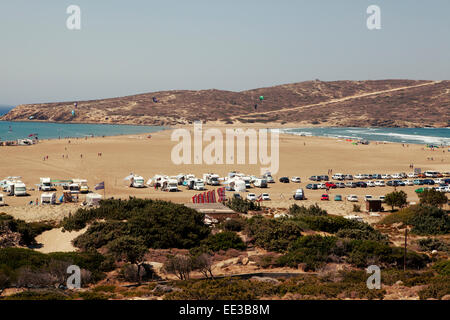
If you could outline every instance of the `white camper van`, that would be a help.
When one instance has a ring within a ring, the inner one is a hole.
[[[14,185],[14,196],[25,196],[27,195],[26,186],[23,182],[16,182]]]
[[[200,179],[196,179],[194,182],[194,184],[193,189],[196,190],[200,191],[205,190],[206,190],[205,185],[203,181],[203,180]]]
[[[40,183],[39,188],[38,186],[39,191],[52,191],[53,187],[51,183],[51,179],[49,178],[40,178]]]
[[[203,180],[205,181],[207,185],[216,186],[220,186],[219,175],[215,174],[204,174],[203,176]]]
[[[145,186],[144,178],[140,176],[134,176],[131,178],[131,182],[130,187],[137,188],[144,188]]]
[[[41,204],[49,204],[51,205],[56,204],[56,193],[52,192],[54,193],[45,193],[41,194]]]
[[[179,191],[178,186],[178,181],[175,179],[171,179],[163,182],[162,189],[164,191],[173,192],[177,192]]]
[[[262,188],[267,188],[268,184],[267,186],[267,180],[265,179],[261,179],[257,178],[259,179],[255,179],[254,184],[255,187]]]

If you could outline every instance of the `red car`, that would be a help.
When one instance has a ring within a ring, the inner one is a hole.
[[[329,182],[325,183],[325,184],[328,189],[333,188],[333,189],[337,188],[337,185],[333,183]]]
[[[328,194],[324,194],[321,196],[321,200],[325,200],[328,201],[329,199],[329,198]]]

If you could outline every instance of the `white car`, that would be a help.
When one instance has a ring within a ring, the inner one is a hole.
[[[358,199],[357,195],[349,195],[347,198],[348,201],[353,202],[358,202]]]
[[[291,182],[296,183],[301,183],[301,178],[299,177],[292,177],[291,180]]]
[[[257,198],[256,194],[252,193],[249,193],[246,198],[248,199],[246,200],[252,201],[256,201],[257,199]]]
[[[317,183],[317,188],[320,189],[326,189],[327,188],[325,184],[323,183],[319,183],[318,185]]]
[[[354,176],[354,178],[359,179],[364,179],[365,175],[363,174],[358,174]]]
[[[444,183],[444,179],[440,178],[436,178],[438,179],[434,179],[435,184],[439,184]]]
[[[382,176],[382,179],[391,179],[392,178],[391,175],[387,174],[382,174],[381,178]]]
[[[367,181],[367,183],[366,183],[368,187],[375,187],[376,185],[374,181]]]
[[[414,184],[412,180],[406,180],[402,181],[405,183],[405,186],[413,186]]]
[[[401,179],[401,175],[398,173],[394,173],[394,175],[393,173],[391,177],[394,179]]]
[[[446,187],[440,186],[442,187],[436,187],[435,189],[436,191],[445,193],[447,189],[447,187]]]
[[[386,185],[385,181],[381,180],[377,180],[376,182],[375,180],[375,185],[377,186],[384,187]]]
[[[346,174],[344,178],[346,179],[344,180],[353,180],[353,175],[349,174]]]
[[[416,173],[412,172],[410,173],[408,173],[407,176],[409,178],[417,178],[418,176]]]
[[[261,197],[263,201],[270,201],[270,197],[268,193],[264,193],[260,195],[262,196]]]
[[[373,200],[373,196],[371,195],[365,195],[365,201],[372,200]]]

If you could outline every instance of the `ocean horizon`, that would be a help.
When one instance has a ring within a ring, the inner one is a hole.
[[[111,136],[150,133],[165,130],[167,127],[157,126],[131,125],[111,124],[89,124],[67,123],[32,122],[20,122],[0,121],[0,141],[9,141],[26,138],[31,135],[35,135],[40,139],[76,138],[82,138],[90,136]]]
[[[450,146],[450,128],[369,128],[347,127],[326,127],[316,128],[298,128],[280,129],[279,132],[289,134],[307,136],[319,136],[340,139],[365,140],[372,141],[417,144],[428,144]]]

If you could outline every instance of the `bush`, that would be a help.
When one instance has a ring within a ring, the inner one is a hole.
[[[301,215],[316,216],[325,216],[327,215],[327,211],[322,209],[316,204],[312,205],[308,208],[304,206],[298,206],[297,204],[293,204],[289,209],[289,214],[295,216]]]
[[[297,240],[290,245],[288,253],[278,258],[277,263],[280,266],[287,266],[295,268],[301,263],[305,264],[304,269],[305,271],[316,270],[328,261],[329,256],[331,255],[336,244],[337,238],[333,237],[324,237],[316,235],[312,236],[305,236]]]
[[[214,235],[210,235],[209,237],[202,241],[202,245],[204,245],[207,249],[212,251],[217,252],[221,250],[226,251],[229,249],[244,250],[246,249],[246,245],[242,240],[235,232],[226,231],[224,232],[218,233]]]
[[[96,222],[91,225],[86,233],[75,239],[74,245],[84,250],[98,249],[119,238],[127,236],[142,240],[147,248],[162,249],[175,248],[188,249],[199,245],[200,241],[206,238],[211,231],[204,223],[204,215],[182,205],[174,204],[170,202],[149,200],[141,200],[132,198],[128,201],[114,200],[103,201],[98,209],[79,210],[74,216],[65,219],[63,223],[64,228],[82,227],[86,223],[95,219],[106,219],[106,222]],[[83,221],[81,223],[75,221]]]
[[[52,225],[46,222],[42,222],[26,223],[25,221],[16,219],[11,216],[0,212],[0,230],[5,229],[5,228],[13,232],[19,233],[21,237],[20,242],[21,245],[28,246],[36,244],[35,237],[41,234],[46,231],[50,230],[54,227]]]
[[[227,231],[231,231],[238,232],[242,231],[245,226],[245,221],[243,221],[243,219],[238,218],[240,219],[233,219],[227,220],[224,222],[223,223],[223,228]]]
[[[382,224],[389,225],[397,223],[401,223],[405,225],[408,224],[409,220],[415,215],[414,208],[417,206],[413,206],[408,208],[404,208],[397,212],[391,214],[383,218],[379,223],[379,224],[384,225]]]
[[[421,239],[417,241],[418,244],[420,248],[420,250],[425,251],[432,251],[434,250],[446,252],[450,252],[450,246],[444,242],[438,239],[431,238],[427,238],[425,239]]]
[[[440,192],[434,189],[426,189],[421,193],[419,193],[420,203],[420,204],[438,207],[440,207],[445,204],[448,203],[448,199],[446,195],[442,192]]]
[[[445,276],[450,276],[450,260],[442,260],[435,263],[432,268],[435,271],[440,275]]]
[[[361,212],[361,206],[359,205],[353,204],[353,212]]]
[[[228,199],[226,203],[225,204],[231,209],[237,212],[246,214],[249,211],[260,211],[261,209],[260,204],[253,201],[250,201],[246,199],[232,198],[233,199]]]
[[[25,300],[29,301],[36,300],[50,300],[52,301],[67,300],[71,298],[62,292],[58,290],[29,290],[27,291],[26,291],[9,296],[5,297],[4,300]]]
[[[419,295],[420,299],[440,299],[444,296],[449,294],[450,292],[450,277],[446,276],[448,277],[441,277],[437,279],[433,279],[433,281],[425,288],[420,291],[419,290]]]
[[[253,238],[256,245],[270,251],[282,252],[286,250],[292,241],[297,240],[301,235],[302,230],[294,221],[279,219],[267,219],[260,216],[255,216],[248,220],[245,232],[251,237]]]
[[[431,235],[448,234],[450,231],[450,218],[448,215],[448,213],[441,209],[436,207],[420,205],[416,207],[414,211],[414,215],[409,219],[408,223],[413,226],[412,232],[421,235]]]

